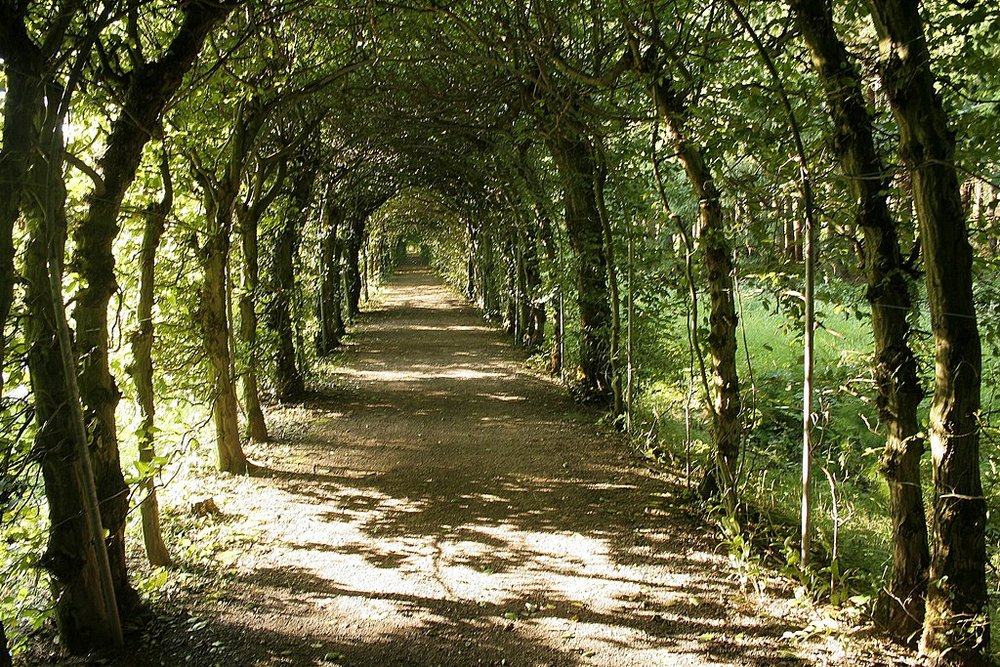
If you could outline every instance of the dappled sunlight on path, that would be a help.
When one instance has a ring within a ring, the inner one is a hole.
[[[260,533],[258,545],[243,558],[236,583],[225,591],[218,623],[270,647],[266,664],[409,665],[806,665],[782,634],[795,627],[779,619],[791,609],[787,600],[743,592],[707,530],[672,501],[678,487],[629,460],[627,446],[617,436],[596,426],[597,414],[573,404],[562,389],[526,370],[519,355],[467,305],[425,270],[408,266],[388,286],[378,310],[364,315],[348,349],[329,367],[329,387],[301,405],[285,407],[275,419],[276,442],[258,446],[254,454],[268,470],[244,508]]]

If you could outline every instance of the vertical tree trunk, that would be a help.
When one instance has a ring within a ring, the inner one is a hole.
[[[0,667],[12,667],[12,659],[9,650],[8,643],[3,624],[0,622]]]
[[[478,268],[477,264],[478,252],[478,241],[479,225],[473,225],[471,218],[466,220],[466,228],[469,241],[468,252],[466,263],[466,277],[465,294],[468,299],[473,300],[476,298],[476,280]]]
[[[228,143],[228,154],[223,164],[224,172],[220,179],[197,164],[192,165],[203,192],[205,203],[206,241],[201,254],[203,278],[199,306],[199,316],[204,347],[210,363],[210,381],[212,386],[213,416],[216,432],[219,471],[246,475],[249,466],[240,441],[237,400],[234,379],[229,314],[228,266],[235,205],[252,148],[264,124],[269,108],[261,98],[255,98],[240,105],[236,110]]]
[[[20,212],[24,187],[27,178],[33,129],[33,118],[40,104],[40,65],[31,58],[31,48],[26,44],[17,44],[14,35],[4,34],[0,27],[0,40],[7,40],[11,48],[4,52],[4,71],[6,82],[2,143],[0,150],[0,396],[3,391],[3,365],[6,350],[5,325],[13,304],[16,273],[13,231]],[[12,19],[6,28],[11,31],[16,27]]]
[[[121,644],[120,625],[102,533],[89,462],[85,459],[73,425],[81,427],[79,415],[74,418],[72,401],[79,403],[79,396],[71,392],[64,355],[72,362],[72,355],[60,346],[69,344],[65,320],[56,315],[64,306],[57,296],[66,236],[65,186],[62,174],[64,148],[61,130],[63,119],[56,112],[62,97],[60,86],[50,84],[34,115],[42,131],[31,131],[29,136],[36,137],[28,186],[30,204],[26,209],[28,240],[25,256],[26,304],[28,312],[25,329],[29,368],[38,429],[34,448],[41,462],[50,522],[48,542],[41,564],[50,572],[59,636],[69,651],[77,653]]]
[[[342,215],[341,211],[331,199],[329,194],[323,208],[323,226],[321,246],[320,329],[320,354],[331,354],[339,345],[344,329],[341,313],[340,266],[340,258],[338,232]]]
[[[291,309],[295,286],[295,258],[298,251],[301,230],[307,210],[314,175],[304,167],[300,166],[300,173],[295,179],[289,210],[279,230],[274,248],[273,263],[274,271],[272,296],[269,307],[269,325],[276,335],[277,345],[275,360],[275,396],[282,401],[296,400],[303,394],[305,389],[303,377],[297,363]]]
[[[885,194],[889,188],[890,177],[876,150],[872,120],[866,106],[859,73],[835,31],[830,0],[793,0],[792,7],[821,81],[833,124],[833,145],[852,194],[856,201],[855,221],[863,236],[864,263],[867,280],[867,297],[871,305],[875,352],[874,363],[879,415],[887,431],[882,467],[890,492],[889,514],[893,529],[893,552],[891,580],[879,599],[875,617],[899,639],[911,639],[920,628],[923,617],[929,555],[920,476],[920,460],[923,448],[916,411],[923,395],[917,374],[917,363],[909,344],[910,285],[899,246],[896,228]]]
[[[533,205],[538,228],[538,237],[541,242],[549,272],[552,277],[551,282],[555,283],[553,291],[561,293],[559,283],[558,254],[551,219],[542,186],[529,158],[530,143],[522,142],[518,146],[518,171],[526,186]],[[559,300],[554,292],[549,298],[553,311],[554,333],[549,355],[548,371],[553,374],[559,373],[562,366],[561,352],[562,348],[561,333],[559,325]],[[546,317],[544,304],[538,304],[537,308],[541,312],[536,312],[537,326],[537,346],[541,347],[544,342],[544,328]],[[536,247],[534,254],[536,267],[540,264]],[[540,281],[541,271],[538,271]]]
[[[140,485],[144,495],[140,507],[145,549],[149,562],[154,565],[165,566],[171,563],[162,535],[154,474],[155,395],[153,377],[152,351],[154,339],[153,310],[155,290],[155,263],[157,251],[173,201],[173,195],[168,156],[165,149],[160,163],[164,192],[161,201],[146,209],[140,256],[139,298],[136,315],[138,326],[131,339],[132,362],[129,367],[135,386],[141,419],[137,433],[139,460],[147,466]]]
[[[593,149],[586,137],[568,132],[551,135],[548,142],[563,184],[567,232],[577,259],[577,294],[580,322],[580,389],[585,399],[608,403],[611,396],[610,330],[611,320],[608,291],[607,257],[604,244],[603,233],[595,192],[595,163]]]
[[[365,231],[365,216],[355,215],[347,227],[344,242],[344,256],[345,262],[344,267],[347,286],[347,315],[349,319],[355,318],[360,312],[359,308],[362,286],[360,267],[360,251]]]
[[[711,391],[710,404],[713,422],[712,435],[716,462],[703,478],[701,489],[706,496],[722,493],[728,504],[735,506],[735,481],[733,477],[740,453],[742,428],[740,416],[741,408],[739,381],[736,364],[736,339],[737,319],[733,289],[733,261],[720,202],[720,196],[700,148],[688,139],[684,125],[687,112],[683,99],[672,90],[669,82],[658,78],[653,85],[654,102],[667,130],[673,146],[699,202],[699,236],[709,291],[710,305],[708,346],[711,357]]]
[[[346,328],[343,316],[345,303],[345,297],[342,277],[344,266],[344,243],[336,232],[332,239],[334,256],[331,284],[334,289],[332,304],[334,308],[332,312],[332,330],[338,341],[343,337]]]
[[[595,197],[600,218],[607,262],[611,320],[610,341],[610,360],[612,407],[612,415],[617,417],[623,414],[623,399],[622,378],[619,367],[620,357],[621,313],[617,268],[614,247],[614,240],[605,202],[605,188],[607,177],[607,168],[603,145],[597,144],[598,157],[595,174]]]
[[[362,292],[364,300],[367,303],[370,299],[371,284],[374,279],[374,262],[373,260],[374,254],[369,251],[367,244],[363,244],[361,250],[361,264],[364,268],[362,275]]]
[[[243,371],[243,385],[244,407],[247,419],[247,435],[252,441],[263,442],[270,440],[261,404],[258,376],[258,369],[262,362],[259,348],[257,332],[258,323],[257,308],[260,296],[259,257],[259,223],[264,213],[280,192],[285,179],[287,163],[281,160],[272,175],[272,165],[260,164],[249,203],[238,203],[235,209],[240,225],[240,235],[243,260],[242,285],[239,303],[240,321],[240,336],[246,348],[246,361]],[[266,192],[262,190],[269,176],[273,176],[272,184]]]
[[[528,348],[533,352],[541,350],[544,340],[546,317],[545,305],[541,299],[542,281],[539,263],[538,250],[537,232],[532,220],[525,227],[522,255],[526,296],[526,311],[524,315],[527,323],[528,336],[526,342]]]
[[[562,292],[558,262],[558,252],[551,218],[544,209],[538,209],[536,204],[541,239],[553,284],[553,293],[550,300],[552,305],[553,335],[549,356],[548,372],[554,375],[560,374],[562,369],[562,352],[563,346],[561,321],[562,313],[560,305]]]
[[[242,286],[239,302],[240,322],[240,336],[246,348],[247,361],[243,374],[243,387],[244,405],[247,421],[247,435],[250,440],[261,442],[269,441],[269,435],[261,404],[258,376],[260,360],[257,332],[258,321],[256,307],[259,296],[259,256],[258,235],[259,217],[251,210],[239,213],[241,245],[243,259]]]
[[[520,344],[522,336],[522,323],[519,317],[520,304],[522,300],[522,277],[518,245],[517,230],[512,227],[507,232],[503,246],[505,288],[502,293],[506,299],[506,330],[516,344]]]
[[[201,293],[200,314],[203,343],[212,368],[213,416],[217,439],[218,467],[220,471],[244,475],[248,470],[248,464],[240,442],[238,419],[238,407],[233,377],[227,302],[227,267],[229,255],[233,197],[224,194],[216,199],[212,194],[206,194],[206,216],[208,224],[208,238],[202,254],[203,283]]]
[[[981,352],[972,287],[972,254],[954,161],[954,136],[949,129],[947,115],[938,96],[917,3],[910,0],[870,0],[880,39],[882,80],[901,134],[901,153],[912,180],[936,350],[935,386],[929,431],[933,468],[934,493],[931,523],[931,555],[921,648],[933,665],[986,665],[990,643],[985,542],[986,508],[980,476],[979,428]]]

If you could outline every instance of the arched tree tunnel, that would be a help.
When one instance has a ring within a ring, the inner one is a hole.
[[[6,554],[0,558],[0,665],[19,664],[367,665],[886,664],[914,659],[940,667],[991,664],[999,555],[996,385],[1000,377],[998,305],[1000,10],[988,2],[885,0],[485,2],[118,0],[96,2],[0,1],[0,97],[4,100],[0,157],[0,502]]]

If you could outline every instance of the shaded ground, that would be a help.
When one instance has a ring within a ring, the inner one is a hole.
[[[126,664],[417,666],[515,665],[534,666],[893,664],[875,643],[859,644],[847,656],[841,642],[821,633],[807,643],[784,638],[811,621],[770,582],[767,593],[743,591],[713,534],[674,499],[681,489],[628,457],[628,448],[616,435],[594,425],[599,415],[573,404],[559,386],[526,370],[519,355],[469,307],[423,268],[407,267],[390,284],[377,311],[365,315],[347,351],[331,367],[331,384],[304,404],[280,410],[273,421],[276,442],[258,446],[252,455],[268,469],[264,478],[222,479],[212,493],[233,528],[253,537],[238,552],[224,584],[214,590],[182,590],[168,603],[175,617],[165,617],[141,639]]]

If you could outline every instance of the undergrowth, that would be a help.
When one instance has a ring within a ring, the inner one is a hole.
[[[745,428],[739,474],[741,506],[738,518],[718,517],[719,532],[739,575],[748,586],[754,586],[766,562],[793,581],[798,597],[818,603],[866,609],[888,579],[891,556],[891,527],[887,518],[888,493],[878,468],[884,439],[880,433],[870,370],[871,336],[865,305],[840,306],[836,289],[828,287],[827,302],[819,307],[821,325],[816,336],[814,459],[814,552],[810,566],[803,569],[799,556],[799,512],[801,495],[802,389],[802,345],[795,318],[783,304],[767,297],[768,290],[749,288],[740,300],[739,361]],[[647,456],[692,477],[692,488],[710,455],[703,387],[698,373],[692,371],[685,312],[676,308],[670,317],[648,324],[642,351],[636,354],[646,377],[635,397],[633,437]],[[994,388],[1000,383],[1000,353],[988,347],[984,351],[982,471],[989,512],[987,535],[992,621],[1000,622],[997,599],[1000,594],[1000,521],[996,520],[1000,499],[1000,425]],[[925,317],[916,322],[912,342],[920,358],[929,397],[933,351]],[[929,511],[931,473],[929,455],[922,462],[925,503]],[[926,426],[929,400],[923,401],[921,419]],[[994,633],[993,649],[1000,652],[1000,638]]]

